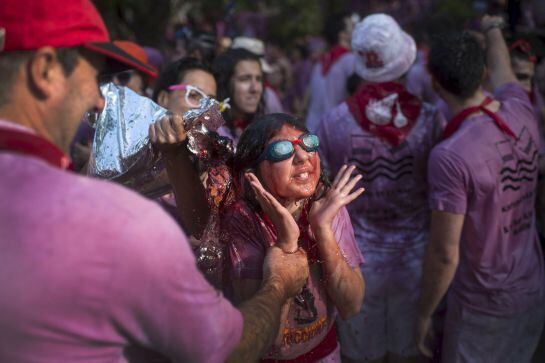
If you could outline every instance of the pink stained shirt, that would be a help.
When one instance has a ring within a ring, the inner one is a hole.
[[[125,348],[136,345],[160,352],[174,361],[223,362],[239,341],[243,323],[241,314],[217,291],[212,288],[197,269],[193,255],[185,236],[173,220],[164,213],[159,206],[118,185],[81,176],[51,166],[40,159],[7,151],[0,151],[0,287],[0,362],[20,363],[33,362],[47,363],[70,362],[100,363],[120,362]],[[33,132],[28,129],[0,120],[0,127]]]
[[[307,286],[312,295],[307,301],[311,304],[305,308],[297,303],[295,299],[290,299],[287,315],[275,342],[269,352],[268,359],[292,359],[313,349],[322,341],[334,323],[337,310],[328,298],[319,263],[313,263],[309,261],[311,272]],[[260,280],[262,276],[262,267],[267,249],[276,242],[276,233],[272,227],[263,220],[261,216],[250,208],[244,201],[237,201],[231,205],[223,212],[222,225],[222,234],[227,247],[226,276],[229,282],[246,279]],[[356,267],[363,263],[363,258],[356,244],[348,213],[344,207],[334,220],[332,227],[341,252],[348,264],[352,267]],[[227,291],[231,288],[226,285]]]
[[[467,308],[486,314],[505,316],[515,315],[542,303],[545,284],[542,253],[536,232],[534,207],[537,178],[538,126],[527,94],[518,84],[510,83],[498,89],[493,96],[502,103],[498,114],[517,135],[517,141],[503,133],[488,116],[482,114],[469,117],[453,135],[436,146],[431,154],[428,169],[428,178],[430,186],[430,206],[433,210],[465,215],[460,244],[460,259],[458,268],[450,290],[451,297]]]
[[[347,80],[354,72],[356,58],[354,53],[349,52],[340,57],[331,67],[326,75],[322,75],[322,66],[320,62],[316,63],[312,72],[309,88],[311,96],[306,118],[306,126],[311,132],[315,132],[321,118],[330,110],[345,100],[349,96],[346,84]]]
[[[426,180],[427,159],[432,148],[439,141],[446,122],[436,108],[428,104],[423,104],[418,119],[403,143],[397,147],[363,129],[351,113],[346,103],[342,103],[327,114],[320,122],[317,133],[320,139],[320,146],[319,150],[321,159],[333,178],[344,164],[354,164],[363,178],[359,184],[367,189],[359,198],[348,205],[348,209],[358,244],[361,250],[365,252],[366,266],[381,269],[401,268],[422,262],[428,240],[430,212],[427,199],[428,188]]]
[[[419,51],[417,60],[410,69],[407,74],[406,86],[408,91],[419,98],[421,101],[433,104],[438,101],[438,96],[433,89],[430,75],[426,68],[427,66],[427,62],[426,55],[421,51]]]

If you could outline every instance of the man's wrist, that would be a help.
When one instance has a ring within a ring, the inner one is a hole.
[[[497,29],[501,31],[504,27],[505,24],[503,20],[498,20],[496,21],[490,22],[490,24],[486,24],[486,25],[482,27],[482,33],[486,35],[487,35],[490,30]]]
[[[277,276],[270,276],[264,279],[262,284],[261,289],[267,291],[271,291],[282,303],[288,299],[287,294],[285,289],[284,284],[281,278]]]
[[[430,311],[430,308],[425,306],[420,305],[417,316],[417,318],[420,322],[421,321],[428,319],[430,319],[433,313],[433,311]]]

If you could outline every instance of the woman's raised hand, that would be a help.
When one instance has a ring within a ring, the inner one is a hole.
[[[277,234],[277,245],[285,252],[289,253],[294,252],[298,249],[299,227],[291,214],[285,207],[280,204],[272,194],[265,190],[257,177],[252,173],[246,173],[245,176],[256,195],[257,200],[265,213],[270,219],[276,228]]]
[[[184,128],[184,124],[182,116],[174,114],[167,114],[154,122],[149,128],[149,136],[152,143],[160,149],[168,149],[185,141],[187,138],[186,130]]]
[[[340,209],[347,205],[358,197],[364,192],[364,188],[362,187],[352,191],[357,183],[363,177],[360,175],[351,176],[356,167],[344,165],[337,174],[330,189],[326,192],[325,196],[315,201],[312,206],[309,215],[309,222],[314,232],[316,228],[329,228]]]

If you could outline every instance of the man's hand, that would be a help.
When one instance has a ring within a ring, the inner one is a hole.
[[[306,254],[301,248],[294,253],[285,253],[279,248],[275,246],[269,249],[265,258],[263,269],[263,284],[272,283],[284,294],[285,298],[289,298],[298,294],[306,282],[309,275],[309,268]]]
[[[149,134],[151,142],[162,151],[169,151],[178,146],[187,139],[187,134],[184,125],[184,121],[181,115],[169,114],[157,120],[152,124],[150,125]]]
[[[497,28],[502,29],[505,23],[502,17],[500,16],[496,16],[484,15],[482,19],[481,20],[481,31],[485,33],[489,30],[495,27],[499,27]]]
[[[503,19],[498,16],[494,16],[484,15],[481,21],[481,28],[485,37],[486,43],[486,62],[491,86],[495,90],[508,83],[517,83],[518,81],[512,70],[509,52],[501,31],[504,23]]]
[[[307,279],[309,274],[308,262],[304,251],[300,250],[292,254],[287,254],[277,247],[270,247],[264,260],[263,275],[263,281],[260,289],[252,298],[242,303],[239,307],[244,319],[244,327],[240,343],[230,355],[226,362],[256,362],[263,358],[267,351],[273,343],[280,327],[281,311],[287,299],[299,293]]]
[[[433,352],[429,345],[433,339],[432,322],[430,317],[418,317],[416,325],[416,340],[417,346],[421,354],[428,358],[433,358]]]

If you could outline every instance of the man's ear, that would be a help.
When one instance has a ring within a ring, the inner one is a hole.
[[[169,100],[169,95],[167,91],[163,90],[161,91],[160,91],[157,97],[157,103],[161,106],[165,108],[167,108],[167,107]]]
[[[485,66],[483,70],[483,72],[481,78],[481,84],[485,83],[486,79],[487,81],[489,77],[489,74],[488,67]]]
[[[27,63],[28,82],[31,89],[39,98],[48,98],[57,93],[60,82],[64,82],[66,77],[57,56],[55,49],[51,47],[45,47],[38,49]]]
[[[0,28],[0,52],[4,49],[5,41],[5,30],[4,28]]]

